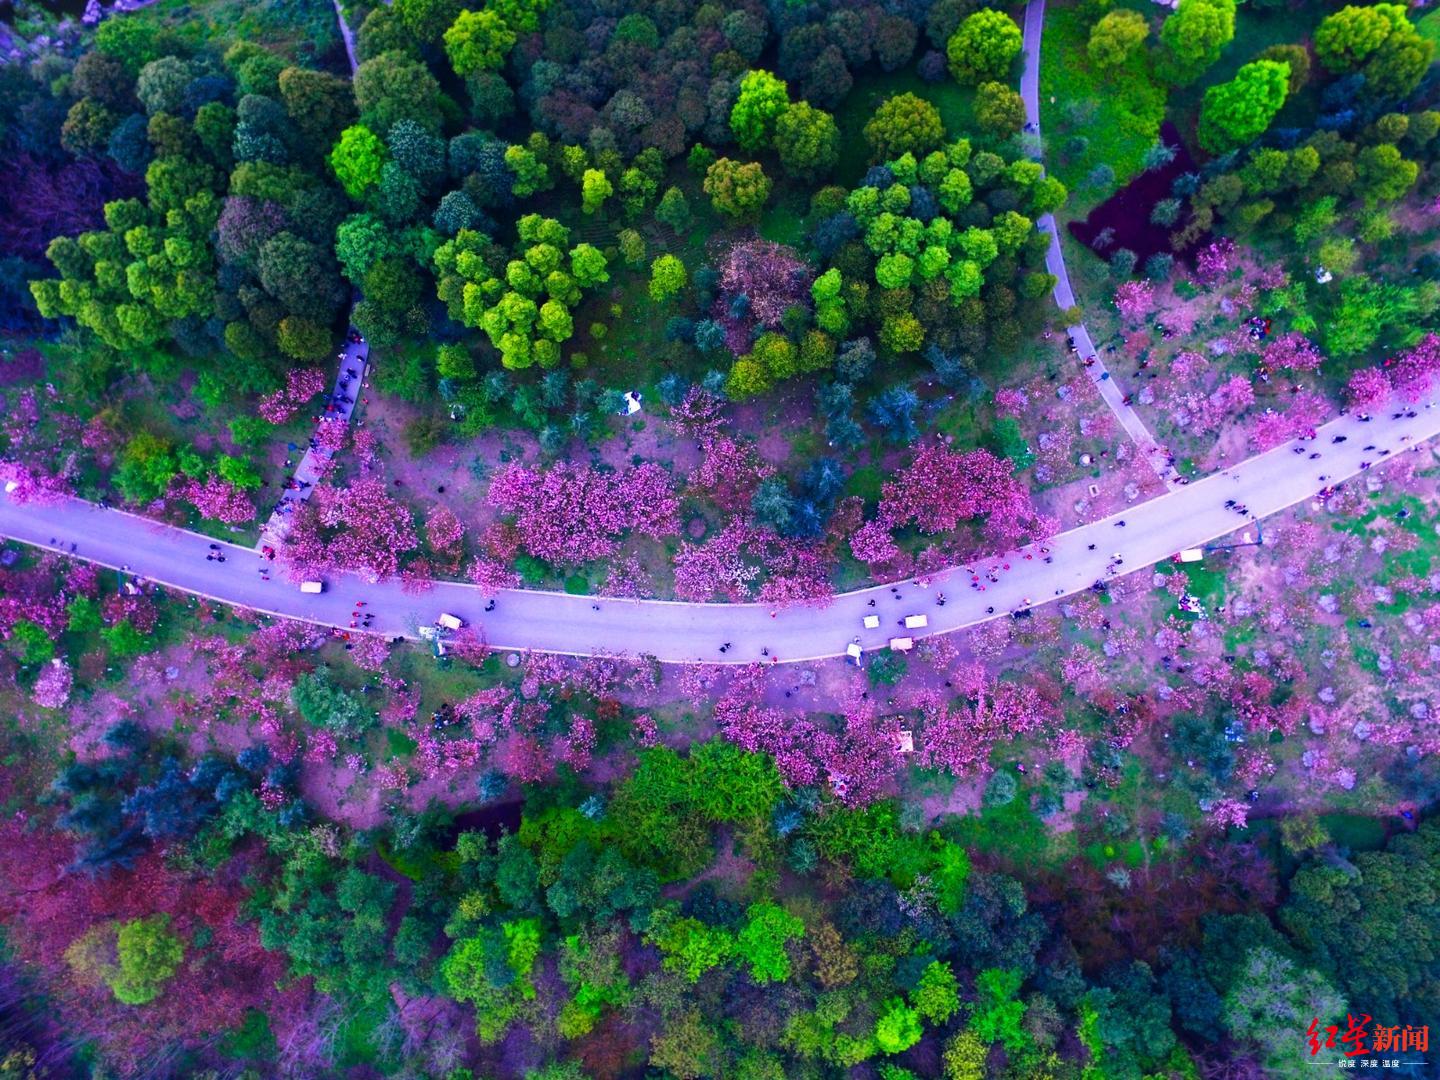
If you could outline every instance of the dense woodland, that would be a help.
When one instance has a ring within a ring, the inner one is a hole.
[[[27,499],[77,494],[250,545],[307,439],[326,439],[337,458],[278,552],[289,577],[456,578],[621,597],[820,606],[836,591],[1007,551],[1163,491],[1063,342],[1080,317],[1187,479],[1304,433],[1342,408],[1425,398],[1440,373],[1440,16],[1394,4],[1105,0],[1051,4],[1041,58],[1040,137],[1020,96],[1023,9],[954,0],[871,3],[660,0],[417,0],[341,5],[357,49],[353,73],[332,7],[319,0],[164,0],[82,30],[20,6],[0,86],[0,475]],[[642,658],[503,657],[466,633],[446,657],[118,584],[94,565],[9,546],[0,570],[0,1078],[281,1077],[1078,1080],[1314,1080],[1307,1031],[1362,1014],[1399,1029],[1440,1019],[1439,559],[1433,458],[1281,516],[1270,549],[1140,572],[1064,606],[825,672],[667,670]],[[363,425],[321,424],[337,352],[355,331],[372,349]],[[1056,310],[1046,214],[1063,236],[1077,307]]]

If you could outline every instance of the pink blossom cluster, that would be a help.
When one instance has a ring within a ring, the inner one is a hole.
[[[1015,418],[1024,414],[1029,406],[1029,396],[1024,389],[1009,387],[998,390],[995,394],[994,403],[997,416],[1008,418]]]
[[[715,719],[724,738],[749,751],[767,753],[774,759],[783,780],[791,787],[815,786],[827,782],[835,796],[848,805],[861,805],[877,798],[898,765],[897,740],[899,725],[895,719],[879,720],[865,702],[852,703],[846,711],[843,728],[839,734],[822,728],[803,714],[794,715],[762,705],[765,672],[762,666],[754,665],[740,671],[715,706]]]
[[[488,495],[489,504],[514,517],[522,548],[532,555],[558,566],[576,566],[612,555],[619,550],[621,536],[632,531],[658,540],[679,531],[679,507],[667,471],[651,462],[620,472],[608,472],[571,462],[561,462],[543,471],[515,464],[503,468],[493,479]]]
[[[1305,390],[1291,396],[1284,412],[1268,409],[1255,418],[1251,434],[1251,443],[1260,451],[1267,450],[1286,441],[1304,436],[1324,423],[1332,411],[1328,402],[1315,391]]]
[[[1273,370],[1313,371],[1320,367],[1324,359],[1317,346],[1306,337],[1298,332],[1291,332],[1278,337],[1267,346],[1262,356],[1262,364]]]
[[[748,509],[753,495],[760,482],[774,472],[773,468],[759,460],[751,446],[728,437],[714,436],[708,432],[701,437],[702,461],[690,479],[687,494],[707,499],[724,511],[735,513]]]
[[[1197,254],[1195,266],[1197,278],[1204,284],[1212,285],[1218,282],[1228,274],[1232,268],[1236,245],[1229,238],[1221,237],[1208,245]]]
[[[1036,527],[1038,519],[1026,489],[1014,475],[1010,463],[982,449],[956,453],[933,441],[921,447],[910,464],[883,485],[877,520],[888,530],[913,524],[923,533],[951,532],[965,522],[984,517],[984,537],[993,544],[1010,546]]]
[[[979,663],[965,666],[953,673],[952,681],[964,697],[952,701],[936,695],[922,703],[922,734],[919,759],[926,766],[943,768],[959,777],[986,772],[992,749],[997,743],[1048,729],[1060,718],[1055,706],[1044,698],[1034,683],[994,682]]]
[[[1115,291],[1114,302],[1122,320],[1133,323],[1142,321],[1154,305],[1154,288],[1152,282],[1141,280],[1124,281]]]
[[[32,689],[33,700],[42,707],[52,709],[62,708],[68,702],[73,682],[73,674],[63,659],[56,657],[46,664],[36,680]]]
[[[362,478],[345,488],[318,488],[309,504],[296,515],[290,532],[280,549],[292,579],[299,580],[333,570],[357,571],[373,581],[388,578],[399,572],[401,556],[419,546],[410,511],[391,497],[381,481],[371,478]]]
[[[631,556],[614,563],[608,568],[606,579],[600,591],[605,595],[625,599],[645,599],[655,597],[656,593],[652,575],[642,559],[637,556]]]
[[[246,492],[211,471],[203,482],[181,475],[172,480],[169,496],[192,503],[204,517],[230,524],[239,524],[252,521],[256,514],[256,507]]]
[[[69,481],[44,469],[23,464],[17,461],[0,459],[0,484],[14,483],[16,487],[8,496],[18,503],[34,502],[44,505],[57,504],[74,491]]]
[[[756,328],[777,329],[786,310],[795,305],[809,306],[813,271],[789,248],[766,240],[752,239],[735,244],[720,263],[720,292],[715,304],[715,316],[724,328],[727,347],[738,356],[748,351]],[[742,294],[749,299],[749,313],[741,319],[732,314],[732,300]]]
[[[850,538],[850,549],[853,556],[859,561],[874,569],[896,566],[903,554],[887,528],[878,521],[870,521],[862,525]]]
[[[669,422],[679,435],[703,441],[716,438],[724,426],[723,400],[702,387],[696,386],[688,390],[683,400],[671,410]]]
[[[263,419],[275,424],[283,424],[317,395],[324,391],[326,384],[326,374],[318,368],[294,369],[286,373],[286,386],[261,399],[258,406],[258,412]]]
[[[464,529],[458,518],[448,507],[437,503],[432,506],[427,514],[425,524],[426,538],[433,550],[438,554],[458,560],[464,535]]]

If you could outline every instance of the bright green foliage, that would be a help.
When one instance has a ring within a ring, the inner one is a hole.
[[[1234,37],[1235,0],[1180,0],[1175,10],[1162,24],[1160,35],[1163,52],[1160,67],[1161,74],[1170,82],[1181,85],[1192,82],[1218,59],[1222,50]]]
[[[440,87],[428,68],[418,60],[399,52],[387,52],[364,62],[359,66],[353,81],[355,99],[360,111],[362,123],[380,135],[387,135],[394,124],[402,120],[412,120],[428,131],[437,132],[441,129],[442,112]]]
[[[1025,1007],[1017,998],[1023,978],[1020,972],[1012,969],[989,968],[977,973],[975,985],[977,996],[971,1022],[972,1028],[980,1039],[986,1042],[1001,1042],[1009,1053],[1019,1052],[1030,1044],[1030,1036],[1023,1026]]]
[[[1397,835],[1383,851],[1356,853],[1351,859],[1358,874],[1319,861],[1303,868],[1292,879],[1289,897],[1280,911],[1280,921],[1318,966],[1358,1004],[1377,1015],[1399,1015],[1408,1001],[1415,1014],[1435,1015],[1440,1000],[1440,908],[1440,825],[1428,821],[1413,833]]]
[[[18,619],[11,627],[10,635],[6,642],[6,647],[19,662],[26,665],[35,665],[46,663],[55,655],[55,644],[43,627],[29,619]]]
[[[742,149],[754,152],[770,146],[775,138],[777,121],[790,107],[786,83],[768,71],[752,70],[741,79],[738,94],[730,115],[730,127]]]
[[[943,1025],[959,1010],[960,1004],[957,980],[949,964],[942,961],[933,961],[925,969],[910,996],[910,1001],[916,1012],[924,1021],[936,1025]]]
[[[882,256],[877,262],[875,275],[877,281],[883,288],[892,289],[904,287],[910,283],[914,270],[914,262],[909,256],[902,253],[893,253]]]
[[[968,16],[947,42],[946,52],[951,73],[961,84],[976,85],[982,82],[1007,80],[1011,63],[1020,52],[1023,44],[1021,31],[1013,19],[1002,11],[984,8]]]
[[[464,77],[502,67],[509,52],[517,40],[515,33],[492,9],[477,11],[462,11],[444,34],[444,47],[456,74]]]
[[[147,918],[135,919],[120,926],[116,940],[117,966],[109,980],[111,989],[118,1000],[127,1005],[142,1005],[154,1000],[159,994],[163,983],[172,978],[179,969],[184,959],[184,942],[170,930],[170,916],[158,915]]]
[[[1321,64],[1330,71],[1338,73],[1362,71],[1366,78],[1365,93],[1375,97],[1402,97],[1413,91],[1434,57],[1434,42],[1422,37],[1408,19],[1403,4],[1380,3],[1370,6],[1348,6],[1326,17],[1315,32],[1315,53]]]
[[[874,1035],[875,1041],[881,1051],[888,1054],[895,1054],[903,1052],[919,1042],[924,1033],[918,1013],[904,1004],[901,998],[893,998],[886,1003],[885,1010],[877,1021]]]
[[[1106,13],[1091,29],[1087,47],[1087,53],[1091,63],[1101,68],[1118,68],[1139,50],[1149,34],[1148,22],[1141,13],[1128,9],[1119,9]]]
[[[602,208],[604,203],[614,192],[613,184],[602,170],[588,168],[584,170],[581,182],[582,198],[582,209],[585,214],[592,215],[596,213]]]
[[[1209,87],[1204,96],[1198,130],[1199,141],[1207,151],[1218,154],[1250,142],[1265,131],[1286,100],[1289,82],[1288,64],[1274,61],[1257,61],[1242,66],[1232,81]]]
[[[436,350],[436,370],[439,377],[454,380],[464,380],[473,379],[476,375],[476,369],[473,357],[464,345],[456,343],[443,345]]]
[[[691,212],[684,192],[677,187],[672,186],[666,190],[655,210],[656,220],[665,225],[678,234],[684,231],[691,224]]]
[[[505,153],[505,162],[514,174],[513,189],[515,195],[520,198],[525,198],[542,191],[548,190],[553,186],[548,167],[531,147],[509,146]]]
[[[287,316],[279,322],[277,330],[277,343],[281,352],[290,357],[299,360],[321,360],[329,356],[331,348],[331,335],[328,328],[300,316]]]
[[[747,922],[736,937],[735,948],[736,955],[748,963],[751,980],[759,985],[789,979],[790,963],[785,944],[804,935],[804,922],[774,903],[762,902],[750,906],[747,912]]]
[[[839,159],[839,130],[831,114],[813,107],[807,102],[802,101],[791,106],[779,116],[776,123],[775,144],[783,168],[792,175],[812,180],[830,171]]]
[[[682,261],[674,255],[666,254],[658,257],[652,262],[649,295],[653,301],[662,302],[679,294],[686,286],[688,279],[687,271]]]
[[[986,131],[997,136],[1012,134],[1020,130],[1025,121],[1025,105],[1018,92],[1005,84],[993,81],[980,84],[977,90],[974,109],[977,123]]]
[[[1388,144],[1364,147],[1356,157],[1357,187],[1368,204],[1372,205],[1378,201],[1394,201],[1399,199],[1414,185],[1419,173],[1419,166],[1414,162],[1406,160],[1395,146]]]
[[[989,1046],[971,1030],[967,1029],[954,1036],[946,1045],[942,1059],[945,1080],[986,1080],[985,1062],[989,1052]]]
[[[703,190],[711,199],[716,210],[740,221],[756,220],[771,192],[772,183],[758,162],[740,163],[728,158],[721,158],[710,165],[705,174]]]
[[[695,982],[707,971],[731,958],[736,950],[736,939],[722,928],[709,926],[695,918],[683,917],[660,920],[657,913],[656,924],[647,938],[664,953],[664,966],[683,975],[690,982]]]
[[[938,110],[934,105],[912,93],[907,92],[892,97],[882,103],[864,127],[864,133],[877,159],[886,160],[908,153],[920,157],[941,146],[945,136],[944,127]]]
[[[363,125],[354,125],[344,130],[329,157],[330,165],[345,191],[353,198],[360,199],[368,189],[379,183],[383,166],[388,157],[388,151],[380,137]]]
[[[816,278],[812,285],[811,293],[815,306],[816,324],[825,332],[840,337],[848,331],[849,321],[842,292],[843,279],[839,269],[831,268]]]

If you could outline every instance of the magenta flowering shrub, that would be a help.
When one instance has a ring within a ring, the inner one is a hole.
[[[632,531],[658,540],[679,532],[679,509],[668,472],[651,462],[620,472],[607,472],[570,462],[561,462],[544,471],[514,464],[498,472],[487,495],[491,505],[514,517],[521,547],[529,554],[557,566],[572,567],[613,555],[619,550],[622,536]]]
[[[1305,390],[1291,396],[1284,411],[1268,409],[1255,418],[1251,433],[1251,441],[1257,450],[1267,450],[1288,440],[1306,436],[1327,420],[1332,410],[1328,402],[1315,391]]]
[[[1386,361],[1385,366],[1390,369],[1390,380],[1396,392],[1408,403],[1417,402],[1431,390],[1440,374],[1440,336],[1430,332],[1419,343],[1399,356]]]
[[[1152,282],[1141,280],[1125,281],[1116,289],[1114,300],[1116,308],[1122,320],[1131,323],[1141,322],[1154,306],[1154,288]]]
[[[1022,388],[1011,388],[999,389],[995,394],[995,408],[997,416],[1007,418],[1018,418],[1026,412],[1029,406],[1029,396]]]
[[[725,331],[726,345],[736,356],[748,352],[758,329],[779,329],[785,309],[795,305],[809,306],[813,271],[792,249],[766,240],[754,239],[735,244],[720,263],[720,292],[714,307],[714,315]],[[743,314],[737,313],[735,299],[743,294],[749,302]]]
[[[35,502],[41,504],[52,504],[62,501],[74,491],[68,479],[19,462],[0,459],[0,484],[16,483],[15,489],[8,496],[18,503]]]
[[[1301,333],[1291,332],[1278,337],[1267,346],[1262,356],[1262,362],[1266,367],[1279,370],[1312,371],[1320,367],[1324,359],[1317,346]]]
[[[934,442],[919,449],[911,463],[883,485],[877,520],[888,530],[913,524],[920,532],[930,534],[953,531],[965,523],[983,518],[983,531],[987,542],[1010,547],[1039,521],[1026,489],[1014,475],[1010,463],[982,449],[955,453]]]
[[[1211,285],[1215,284],[1228,275],[1232,267],[1235,253],[1235,245],[1229,238],[1221,237],[1205,247],[1197,254],[1195,266],[1197,278],[1204,284]]]
[[[300,580],[330,571],[354,571],[374,581],[393,576],[399,571],[401,557],[419,545],[410,510],[391,497],[382,482],[374,478],[357,480],[346,488],[318,488],[309,504],[296,514],[292,528],[280,549],[292,580]]]
[[[63,659],[56,657],[46,664],[35,681],[32,690],[33,700],[42,707],[52,709],[62,708],[68,701],[73,682],[72,672]]]
[[[256,514],[256,508],[249,496],[239,488],[212,471],[203,482],[184,476],[177,476],[172,482],[169,494],[174,497],[191,503],[204,517],[230,524],[240,524],[253,520]]]
[[[958,777],[988,772],[990,755],[997,742],[1048,730],[1060,719],[1055,705],[1045,699],[1034,684],[994,681],[981,664],[975,663],[956,668],[951,679],[961,696],[958,700],[931,693],[921,702],[922,724],[917,748],[923,765],[945,769]]]
[[[707,431],[700,439],[703,456],[701,463],[690,479],[687,494],[709,500],[721,509],[731,513],[739,513],[748,509],[753,495],[760,482],[774,472],[773,468],[759,460],[752,446],[727,437],[716,436]]]
[[[259,416],[272,423],[282,424],[307,405],[311,400],[324,391],[326,384],[326,374],[317,367],[287,371],[285,386],[261,399],[258,406]]]

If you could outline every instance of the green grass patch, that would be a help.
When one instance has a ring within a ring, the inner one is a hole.
[[[1009,860],[1018,865],[1038,865],[1057,866],[1071,857],[1073,844],[1070,834],[1052,834],[1030,806],[1030,792],[1022,790],[1013,801],[1003,806],[986,808],[980,814],[950,819],[942,828],[948,838],[966,848]]]
[[[566,577],[564,584],[564,591],[569,594],[576,595],[587,595],[590,590],[589,580],[582,574],[573,574]]]
[[[847,481],[845,491],[846,496],[859,496],[869,504],[877,503],[880,497],[884,474],[878,466],[869,465],[857,468],[852,472]]]
[[[385,728],[385,736],[387,751],[391,757],[404,757],[414,752],[418,745],[416,741],[405,733],[394,728]]]
[[[1080,216],[1112,193],[1115,187],[1096,188],[1085,182],[1098,165],[1107,164],[1114,170],[1117,186],[1122,186],[1141,169],[1144,153],[1156,142],[1165,111],[1167,92],[1153,77],[1143,52],[1118,71],[1102,72],[1091,68],[1087,51],[1089,27],[1076,9],[1055,7],[1046,12],[1040,73],[1041,130],[1047,136],[1046,165],[1071,191],[1071,216]],[[1082,136],[1089,142],[1081,152],[1066,152],[1067,143],[1075,136]],[[1152,5],[1135,8],[1154,19]]]

